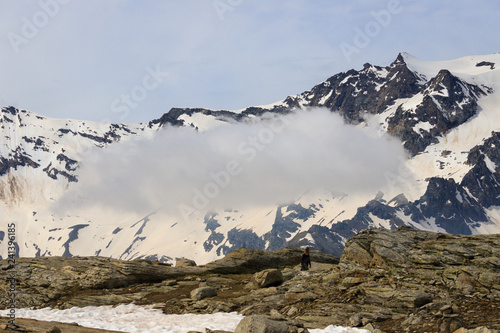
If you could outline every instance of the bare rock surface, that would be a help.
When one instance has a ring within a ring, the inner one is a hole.
[[[301,271],[296,268],[303,250],[289,248],[281,251],[267,252],[248,249],[236,250],[224,258],[203,266],[189,267],[170,267],[146,260],[124,261],[98,257],[74,258],[22,258],[17,260],[14,271],[4,262],[0,262],[0,293],[8,290],[7,276],[15,273],[17,277],[18,307],[64,307],[128,303],[145,304],[163,304],[163,311],[167,314],[230,312],[236,311],[246,316],[264,316],[300,323],[307,328],[323,328],[330,325],[363,327],[375,332],[495,332],[500,328],[500,235],[461,236],[435,233],[403,227],[398,230],[373,229],[362,231],[347,241],[345,251],[340,259],[311,250],[312,271]],[[260,289],[256,276],[264,277],[271,272],[281,275],[281,280]],[[209,297],[193,297],[197,290],[211,290]],[[7,300],[1,298],[1,308],[7,308]]]
[[[176,261],[175,266],[176,267],[190,267],[197,266],[196,262],[193,260],[184,258]]]

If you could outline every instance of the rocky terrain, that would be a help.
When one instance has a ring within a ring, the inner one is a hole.
[[[6,260],[2,261],[0,288],[6,293],[9,287],[6,277],[16,274],[17,307],[45,307],[64,308],[129,303],[154,304],[168,314],[230,312],[236,311],[252,319],[291,324],[296,332],[333,325],[363,327],[374,332],[464,332],[483,327],[483,332],[500,330],[500,235],[486,235],[470,236],[436,233],[402,227],[397,230],[371,229],[360,232],[349,240],[341,258],[317,251],[312,251],[313,266],[311,271],[300,271],[298,267],[301,250],[293,247],[271,252],[249,249],[239,249],[216,261],[199,267],[189,260],[179,261],[175,267],[147,260],[123,261],[101,257],[46,257],[18,259],[14,268],[10,268]],[[8,308],[8,299],[0,299],[2,309]]]

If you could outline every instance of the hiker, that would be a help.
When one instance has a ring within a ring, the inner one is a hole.
[[[302,255],[301,262],[301,269],[302,271],[306,270],[310,270],[308,269],[311,268],[311,262],[309,252],[310,254],[310,249],[307,247],[306,247]]]

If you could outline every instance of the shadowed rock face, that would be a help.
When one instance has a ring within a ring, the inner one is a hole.
[[[435,233],[402,227],[397,230],[373,229],[363,231],[348,240],[341,260],[325,253],[311,251],[313,270],[304,272],[297,269],[302,249],[292,248],[270,252],[241,248],[223,258],[203,266],[191,267],[171,267],[147,260],[124,261],[98,257],[50,257],[18,259],[15,267],[18,307],[46,307],[68,308],[74,306],[105,305],[135,302],[137,304],[164,304],[163,311],[167,313],[207,313],[236,311],[246,316],[263,315],[297,321],[309,328],[323,328],[329,325],[360,326],[390,332],[412,331],[417,332],[450,332],[454,329],[479,327],[500,328],[498,313],[500,306],[500,235],[461,236]],[[253,274],[270,269],[279,269],[283,279],[281,283],[259,288],[252,278]],[[7,277],[15,272],[2,260],[0,274],[0,289],[7,290]],[[211,292],[206,296],[197,296],[201,290]],[[6,308],[7,300],[1,299],[1,307]]]

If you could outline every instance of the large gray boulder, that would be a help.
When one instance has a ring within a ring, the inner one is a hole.
[[[197,288],[191,291],[190,295],[192,299],[199,300],[210,297],[214,297],[217,296],[217,293],[215,289],[211,287],[199,287],[201,288]]]
[[[192,267],[197,266],[196,262],[193,260],[184,258],[182,259],[178,259],[175,264],[175,267]]]
[[[44,331],[44,333],[62,333],[62,330],[59,328],[55,326],[52,327]]]
[[[237,326],[234,333],[306,333],[309,331],[305,328],[301,327],[293,322],[285,319],[279,319],[265,316],[257,315],[254,315],[243,318]]]
[[[274,286],[280,285],[284,281],[282,273],[279,269],[268,269],[254,274],[253,277],[253,281],[256,286],[260,288],[264,288]]]

